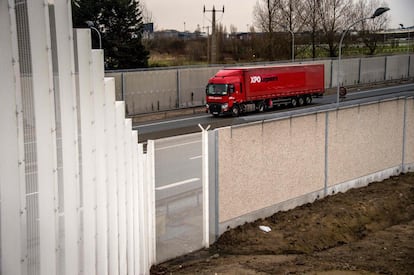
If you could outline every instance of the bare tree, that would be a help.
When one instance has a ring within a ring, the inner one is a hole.
[[[151,11],[149,10],[148,9],[144,1],[140,1],[139,3],[140,9],[142,12],[142,19],[144,24],[149,23],[154,23],[154,19]]]
[[[269,60],[274,60],[274,45],[275,47],[274,31],[277,26],[275,19],[277,15],[279,0],[259,0],[256,4],[254,11],[254,17],[255,23],[258,29],[263,32],[267,34],[266,37],[267,51],[266,55]]]
[[[382,15],[371,20],[366,20],[361,22],[357,27],[359,28],[362,40],[365,45],[368,49],[368,54],[372,55],[376,52],[378,42],[381,36],[377,32],[386,28],[389,20],[389,15],[386,13]],[[355,14],[357,14],[358,18],[366,18],[371,17],[375,10],[376,9],[381,6],[383,7],[388,5],[384,2],[380,3],[380,0],[369,0],[364,2],[360,1],[355,5]]]
[[[353,4],[352,0],[320,0],[319,13],[321,25],[323,32],[324,39],[327,46],[326,49],[331,57],[337,56],[337,51],[339,39],[338,38],[340,32],[344,30],[350,22],[352,22],[354,17],[353,10]]]
[[[306,11],[305,16],[303,19],[304,27],[304,28],[310,32],[311,40],[312,54],[312,58],[316,58],[316,50],[317,36],[319,32],[320,28],[320,16],[319,12],[320,6],[320,0],[304,0],[303,7],[304,5],[304,10]]]

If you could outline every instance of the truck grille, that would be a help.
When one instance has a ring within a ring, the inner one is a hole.
[[[209,104],[209,107],[210,113],[221,113],[221,104],[214,103],[210,103],[212,104]]]

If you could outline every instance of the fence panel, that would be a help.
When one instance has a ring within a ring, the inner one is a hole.
[[[27,271],[27,260],[24,255],[27,255],[26,246],[26,204],[24,195],[25,191],[24,150],[24,144],[22,110],[22,105],[21,98],[22,94],[19,71],[20,71],[19,63],[13,61],[19,59],[18,54],[16,18],[14,7],[8,5],[8,1],[0,1],[0,37],[2,37],[2,49],[0,53],[0,83],[2,83],[0,90],[0,108],[1,112],[0,119],[0,124],[3,129],[1,134],[0,149],[0,155],[2,159],[0,162],[0,273],[5,274],[25,274]]]

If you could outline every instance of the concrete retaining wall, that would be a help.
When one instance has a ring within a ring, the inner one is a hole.
[[[407,55],[401,55],[399,56],[388,56],[386,59],[386,80],[391,80],[396,79],[407,78],[408,76],[409,61],[410,61]]]
[[[218,129],[218,139],[219,233],[225,231],[228,226],[232,227],[267,216],[279,210],[286,210],[332,193],[345,191],[351,188],[364,186],[371,182],[384,179],[402,172],[404,162],[406,171],[411,171],[414,167],[414,98],[403,98],[349,107],[279,120],[267,121],[240,126]]]
[[[361,59],[361,66],[360,71],[361,69],[360,82],[363,83],[370,83],[374,82],[383,81],[385,78],[385,57],[372,57],[370,58],[365,58]]]
[[[359,75],[360,59],[343,59],[345,60],[341,60],[339,80],[340,86],[354,85],[359,83]],[[337,85],[338,62],[337,60],[333,60],[332,65],[332,87],[336,87]]]

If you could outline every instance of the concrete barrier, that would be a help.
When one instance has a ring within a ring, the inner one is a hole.
[[[354,85],[359,83],[360,79],[359,78],[360,74],[359,70],[360,66],[360,59],[341,59],[339,78],[340,86]],[[333,60],[332,65],[332,87],[336,87],[337,85],[338,64],[338,60]]]
[[[398,56],[388,56],[386,59],[386,80],[390,80],[406,78],[408,77],[409,69],[409,61],[410,61],[407,55],[400,55]]]
[[[278,120],[258,122],[246,125],[218,129],[218,180],[219,234],[223,233],[228,228],[271,215],[277,211],[289,209],[336,192],[342,192],[352,188],[364,186],[374,181],[381,180],[400,173],[414,170],[414,99],[410,97],[359,105]]]
[[[259,123],[244,127],[222,129],[219,133],[219,221],[223,222],[278,203],[289,200],[304,194],[323,189],[324,185],[324,136],[325,114],[316,114],[314,115],[264,123]]]
[[[374,57],[370,58],[365,58],[361,59],[360,78],[360,82],[363,83],[369,83],[381,81],[385,80],[385,61],[386,63],[385,57]]]

